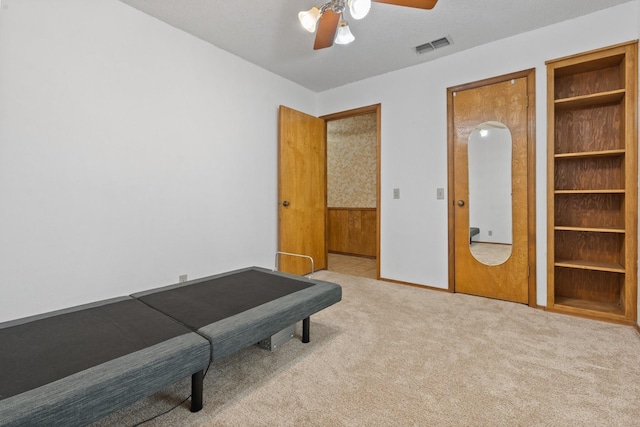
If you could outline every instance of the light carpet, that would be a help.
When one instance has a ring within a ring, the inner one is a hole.
[[[632,327],[550,313],[518,304],[459,294],[450,294],[325,271],[320,271],[314,277],[343,285],[343,301],[311,317],[311,342],[305,345],[295,338],[273,352],[253,346],[211,366],[205,378],[204,410],[191,414],[188,401],[167,414],[148,422],[145,426],[562,426],[640,426],[640,337]],[[134,425],[177,404],[189,394],[190,380],[185,381],[99,421],[95,426]]]

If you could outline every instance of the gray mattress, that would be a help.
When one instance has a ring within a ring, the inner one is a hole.
[[[217,360],[248,346],[252,345],[341,300],[342,291],[339,285],[332,283],[265,269],[257,267],[250,267],[192,281],[139,293],[131,295],[141,301],[169,316],[191,329],[196,330],[211,342],[212,350],[212,360]],[[223,293],[226,298],[219,298]]]
[[[4,379],[0,384],[0,425],[62,425],[66,426],[83,425],[130,404],[180,379],[206,368],[209,362],[210,348],[206,340],[156,311],[129,297],[122,297],[0,324],[0,365]]]

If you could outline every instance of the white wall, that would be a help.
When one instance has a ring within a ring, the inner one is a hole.
[[[176,282],[180,273],[195,278],[249,265],[272,267],[277,236],[276,175],[277,111],[279,103],[314,114],[317,95],[150,17],[115,0],[3,0],[0,15],[0,321],[11,319]]]
[[[447,188],[446,125],[446,87],[535,67],[537,75],[537,248],[538,304],[546,305],[546,73],[543,61],[638,38],[640,31],[640,0],[607,10],[319,94],[315,94],[113,0],[1,0],[0,19],[0,321],[51,310],[175,282],[181,273],[193,278],[252,264],[271,267],[276,246],[276,172],[277,106],[281,104],[319,115],[382,103],[382,243],[382,275],[386,278],[447,288],[447,202],[436,199],[436,187]],[[392,188],[401,188],[401,200],[392,200]]]
[[[447,188],[447,139],[446,88],[487,78],[531,68],[536,68],[536,133],[537,297],[538,304],[546,305],[546,61],[552,59],[639,38],[640,2],[636,1],[616,7],[465,51],[417,66],[358,82],[320,94],[320,114],[327,114],[376,103],[382,104],[381,203],[381,275],[386,278],[443,288],[447,287],[448,276],[447,257],[447,203],[436,199],[436,187]],[[401,188],[401,200],[392,199],[392,188]]]

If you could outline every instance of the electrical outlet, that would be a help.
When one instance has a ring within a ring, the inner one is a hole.
[[[488,230],[488,235],[490,236],[494,235],[493,234],[492,230]]]
[[[182,283],[187,281],[187,279],[188,275],[186,274],[182,275],[180,275],[179,278],[179,283]]]
[[[395,188],[394,190],[393,188],[393,198],[396,199],[400,199],[400,190],[399,188]]]

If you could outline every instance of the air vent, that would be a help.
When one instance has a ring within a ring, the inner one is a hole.
[[[450,38],[448,36],[446,37],[440,38],[424,44],[415,47],[416,53],[420,54],[432,51],[439,48],[447,46],[451,44]]]
[[[415,47],[416,53],[420,54],[432,51],[435,49],[433,45],[430,43],[426,43]]]

